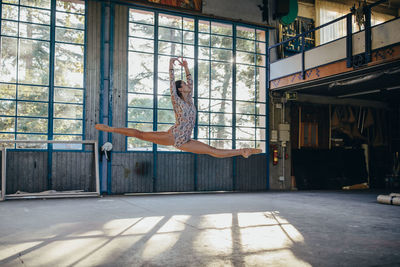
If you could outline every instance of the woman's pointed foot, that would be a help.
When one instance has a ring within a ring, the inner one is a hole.
[[[96,124],[95,127],[97,130],[102,131],[108,132],[112,132],[113,127],[107,126],[109,125],[101,124]]]
[[[254,154],[258,154],[263,152],[262,151],[261,149],[251,148],[246,148],[242,149],[242,156],[246,158],[247,158],[252,155]]]

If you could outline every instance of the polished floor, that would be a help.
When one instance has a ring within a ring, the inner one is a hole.
[[[377,192],[344,192],[301,191],[295,192],[227,193],[153,195],[137,196],[107,196],[99,198],[29,200],[8,200],[0,203],[0,266],[400,266],[400,206],[383,205],[376,202]]]

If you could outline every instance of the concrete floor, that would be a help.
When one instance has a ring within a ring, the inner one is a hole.
[[[198,194],[130,196],[111,196],[98,198],[31,200],[10,200],[0,203],[0,266],[400,266],[400,207],[376,203],[377,192],[318,192],[275,192],[253,193]]]

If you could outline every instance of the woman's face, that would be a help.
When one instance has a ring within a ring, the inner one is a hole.
[[[186,83],[187,82],[182,81],[180,89],[179,87],[178,89],[181,93],[186,92],[190,92],[190,88],[189,87]]]

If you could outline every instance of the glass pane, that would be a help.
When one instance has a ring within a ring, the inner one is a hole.
[[[167,131],[175,124],[158,124],[157,127],[157,131]]]
[[[67,0],[65,1],[60,0],[56,1],[56,10],[61,11],[76,13],[84,14],[85,12],[85,3],[84,1],[74,0]]]
[[[266,129],[264,128],[256,128],[256,140],[265,140],[266,136],[265,133],[266,135]]]
[[[23,102],[18,102],[18,108],[17,115],[20,116],[42,117],[47,117],[48,113],[48,104],[46,103],[41,103]]]
[[[256,141],[256,147],[257,149],[261,149],[264,154],[266,151],[266,142],[258,141]]]
[[[15,138],[14,134],[0,134],[0,140],[14,140]],[[14,148],[15,146],[14,144],[4,143],[0,143],[0,147],[3,148],[3,147],[8,148]]]
[[[210,23],[211,22],[207,21],[200,20],[199,23],[199,32],[205,32],[209,33],[210,31]]]
[[[81,15],[68,13],[56,12],[56,26],[79,29],[84,30],[85,28],[85,16]]]
[[[17,134],[16,139],[19,140],[46,140],[48,139],[46,135],[37,135],[21,134]],[[43,144],[37,143],[38,144],[32,143],[20,143],[22,144],[17,144],[16,147],[21,149],[22,148],[30,148],[47,149],[47,144]]]
[[[211,138],[216,139],[232,139],[232,128],[230,127],[222,127],[212,126],[211,128],[210,126],[211,134]]]
[[[8,101],[0,100],[0,115],[4,115],[13,116],[15,115],[16,102],[14,101]]]
[[[131,9],[129,11],[129,20],[135,22],[145,23],[150,24],[154,24],[154,13],[152,12],[145,11],[141,10]]]
[[[5,3],[9,3],[18,4],[19,2],[19,0],[4,0],[1,2]]]
[[[159,44],[159,53],[165,54],[177,57],[180,56],[182,56],[182,44],[172,43],[168,42],[164,42],[160,41]]]
[[[27,100],[44,101],[48,101],[49,97],[49,88],[47,87],[29,86],[25,86],[19,85],[18,88],[18,99],[21,100]]]
[[[15,118],[0,117],[0,132],[14,132],[15,130]]]
[[[236,148],[240,149],[241,148],[254,148],[255,146],[255,141],[238,141],[237,139],[236,144]]]
[[[18,6],[17,6],[2,4],[2,19],[14,20],[18,20]]]
[[[128,150],[137,150],[152,151],[153,143],[145,141],[135,138],[127,137],[127,142]],[[138,123],[128,123],[128,128],[133,128],[139,130],[148,132],[153,130],[153,128],[152,124]]]
[[[34,8],[20,7],[20,16],[19,20],[21,21],[42,24],[50,25],[50,11],[37,9]]]
[[[257,122],[256,120],[257,123],[256,126],[259,127],[266,127],[266,116],[257,116],[256,118]]]
[[[172,109],[173,108],[172,106],[171,97],[169,96],[158,96],[158,108]]]
[[[211,58],[212,60],[227,61],[231,62],[232,60],[232,52],[231,50],[227,50],[223,49],[211,48],[212,54]]]
[[[262,41],[264,42],[266,41],[265,36],[265,34],[266,36],[265,31],[261,30],[256,30],[257,39],[258,41]]]
[[[224,36],[218,36],[212,35],[211,38],[211,46],[214,47],[221,48],[232,49],[232,38]]]
[[[175,123],[175,114],[173,110],[158,110],[158,122],[167,123]]]
[[[256,119],[254,115],[250,115],[238,114],[236,116],[236,125],[238,126],[242,126],[255,127],[255,121]]]
[[[159,27],[159,39],[169,41],[181,43],[182,41],[182,31],[168,28],[165,28]]]
[[[4,35],[13,36],[17,37],[18,35],[18,22],[5,21],[5,20],[1,22],[1,34]]]
[[[200,33],[198,35],[198,39],[199,45],[204,46],[210,46],[210,34],[206,34]]]
[[[210,100],[208,99],[198,99],[198,107],[199,111],[209,111],[210,105]]]
[[[258,67],[257,70],[257,79],[256,77],[257,85],[257,92],[258,90],[257,97],[257,101],[261,102],[265,102],[266,100],[266,68],[262,68]]]
[[[47,123],[49,123],[47,119],[27,118],[17,118],[17,132],[34,133],[47,133],[48,127]]]
[[[190,45],[183,45],[183,56],[185,57],[194,58],[195,50],[194,51],[194,46]],[[194,65],[189,63],[189,62],[188,60],[189,67],[193,67]]]
[[[206,47],[199,47],[199,59],[210,59],[210,48]]]
[[[186,43],[190,44],[194,44],[194,42],[195,36],[193,32],[184,31],[183,34],[183,42]]]
[[[133,23],[129,23],[129,35],[132,36],[146,38],[154,39],[154,26],[145,25]]]
[[[53,138],[53,140],[62,141],[77,141],[82,140],[82,136],[80,135],[54,135]],[[82,144],[78,144],[53,144],[53,149],[65,149],[78,150],[82,149]]]
[[[265,115],[266,113],[266,105],[264,104],[256,104],[256,110],[257,114],[261,115]]]
[[[209,98],[209,92],[210,82],[209,78],[210,74],[210,62],[206,61],[198,61],[198,93],[199,97]]]
[[[85,40],[84,39],[85,35],[84,34],[85,32],[81,30],[68,29],[62,28],[56,28],[56,41],[71,43],[84,44]]]
[[[153,110],[151,109],[146,109],[132,108],[128,108],[128,121],[141,122],[152,122],[153,120]]]
[[[255,128],[247,128],[237,127],[236,130],[236,138],[240,140],[254,140],[255,138]],[[253,144],[254,146],[254,143]]]
[[[210,140],[210,145],[217,148],[224,149],[232,149],[232,141],[230,140]]]
[[[83,94],[83,90],[68,89],[60,88],[55,88],[54,97],[54,101],[57,102],[77,103],[83,103],[83,99],[84,95]]]
[[[231,64],[213,62],[211,65],[211,89],[212,95],[211,95],[213,98],[230,99],[232,98],[232,77]]]
[[[57,118],[64,118],[79,119],[83,118],[83,105],[60,104],[54,104],[54,117]]]
[[[209,125],[209,120],[210,114],[205,112],[198,112],[198,124],[201,125]]]
[[[83,86],[84,59],[83,55],[84,51],[84,47],[79,45],[61,44],[55,44],[55,85],[58,86],[73,87],[82,88]]]
[[[236,54],[236,62],[240,64],[240,63],[247,64],[255,64],[255,54],[251,53],[242,52],[238,51]]]
[[[20,37],[36,39],[45,40],[50,40],[50,26],[33,25],[31,24],[20,23],[19,26],[19,35]]]
[[[152,40],[143,39],[130,37],[129,40],[129,49],[132,50],[147,52],[153,53],[154,51],[154,41]]]
[[[16,85],[12,84],[0,84],[0,98],[7,99],[15,99],[16,97]]]
[[[183,18],[183,29],[187,30],[194,31],[195,27],[195,23],[194,19],[188,18]]]
[[[257,49],[257,53],[266,54],[266,44],[264,43],[258,42],[256,43]]]
[[[1,46],[0,67],[1,65],[0,72],[0,81],[5,82],[15,82],[16,80],[17,66],[17,38],[15,38],[1,37]]]
[[[237,64],[236,71],[236,79],[237,83],[236,88],[236,97],[238,100],[255,101],[256,92],[255,85],[255,67],[252,66],[242,65]]]
[[[210,116],[211,119],[210,124],[212,125],[216,125],[231,126],[232,124],[232,114],[222,113],[211,113]]]
[[[255,114],[255,104],[250,102],[245,102],[237,101],[236,104],[236,113],[241,114],[239,113],[250,114]]]
[[[68,120],[58,119],[54,119],[54,133],[65,134],[82,134],[82,126],[83,124],[81,120]]]
[[[205,126],[199,126],[198,129],[198,138],[203,138],[208,139],[210,136],[209,131],[209,127]]]
[[[51,0],[33,0],[35,1],[29,0],[20,0],[20,5],[27,6],[37,7],[42,8],[50,9],[51,5]]]
[[[154,56],[152,55],[134,52],[129,52],[128,67],[128,92],[134,92],[153,93],[153,66]]]
[[[164,14],[159,14],[159,25],[162,26],[170,27],[180,29],[182,29],[182,17],[170,15]]]
[[[241,39],[237,39],[236,44],[237,51],[238,50],[246,51],[250,52],[254,52],[255,50],[255,41]]]
[[[243,27],[239,26],[236,28],[237,32],[236,30],[237,37],[239,37],[254,40],[255,38],[255,29],[251,28]]]
[[[22,40],[21,38],[20,42],[18,63],[19,67],[18,74],[18,79],[20,83],[24,83],[44,85],[48,85],[49,81],[49,52],[50,46],[49,42],[36,41],[30,40]]]
[[[132,94],[130,94],[129,92],[128,97],[128,106],[131,107],[145,107],[152,108],[154,103],[153,96],[151,95]]]
[[[214,34],[230,35],[231,37],[232,33],[232,26],[231,24],[227,24],[215,22],[211,22],[211,32]]]
[[[169,63],[170,57],[168,56],[159,56],[158,59],[158,94],[169,95],[170,95],[170,91],[169,72]],[[181,77],[180,74],[180,70],[179,68],[175,68],[175,78],[177,79]]]

